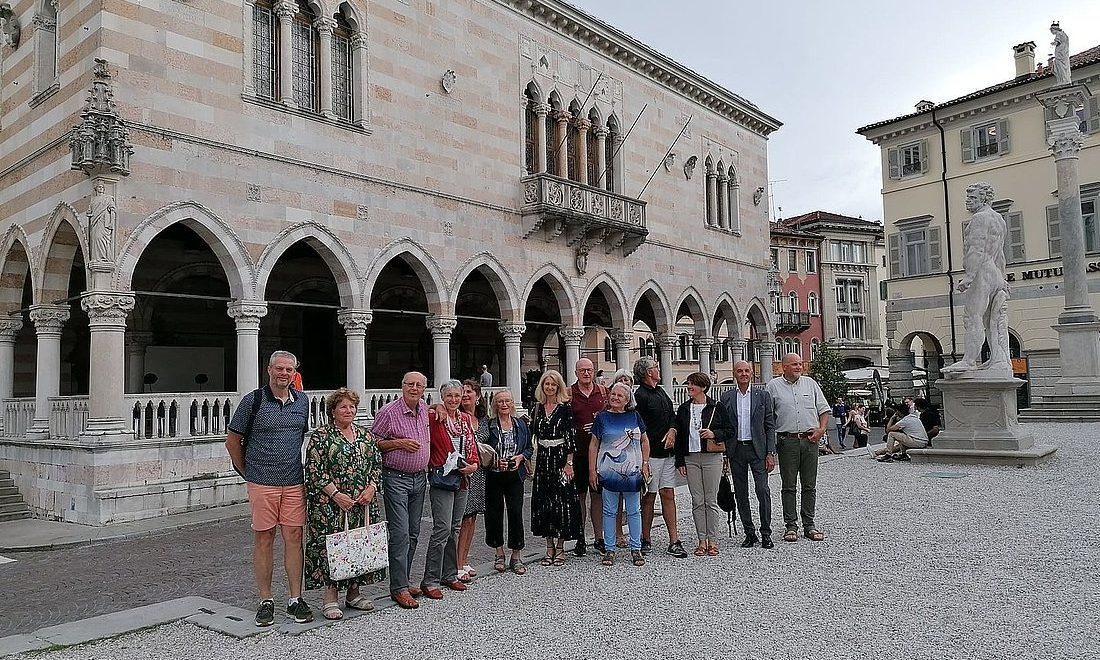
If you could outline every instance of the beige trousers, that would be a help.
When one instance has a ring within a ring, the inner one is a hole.
[[[687,481],[692,500],[692,513],[699,543],[711,542],[716,543],[720,526],[724,515],[717,502],[718,489],[722,473],[723,455],[716,453],[693,453],[686,456]]]

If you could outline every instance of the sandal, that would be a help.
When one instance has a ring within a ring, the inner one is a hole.
[[[559,567],[564,566],[565,562],[565,554],[564,547],[560,547],[556,549],[553,560],[553,566]]]
[[[343,618],[343,614],[338,603],[336,602],[331,602],[329,603],[324,603],[322,609],[322,613],[325,619],[332,620],[339,620]]]
[[[707,546],[700,543],[694,551],[694,555],[698,557],[702,557],[707,555]]]
[[[506,559],[504,555],[497,555],[494,560],[494,569],[499,572],[503,573],[507,570],[506,563]]]
[[[607,552],[603,554],[601,562],[602,566],[611,566],[614,564],[615,554],[614,552]]]
[[[709,545],[706,552],[707,556],[713,557],[719,555],[719,550],[717,545]]]
[[[824,534],[816,529],[809,529],[811,530],[806,530],[805,535],[806,538],[812,541],[824,541]]]
[[[478,574],[470,565],[466,565],[462,568],[467,574],[470,579],[476,578]]]
[[[640,550],[636,550],[631,552],[633,566],[645,566],[646,561],[643,555]]]
[[[522,576],[526,573],[525,565],[522,560],[518,557],[512,557],[509,563],[509,568],[514,574]]]
[[[798,535],[797,530],[792,529],[788,529],[784,534],[783,539],[786,542],[796,542],[798,539]]]
[[[346,607],[357,610],[366,611],[370,611],[374,609],[374,604],[371,598],[358,593],[355,597],[346,597],[345,603]]]
[[[544,566],[552,566],[555,560],[556,554],[554,549],[548,549],[546,555],[540,560],[540,564]]]

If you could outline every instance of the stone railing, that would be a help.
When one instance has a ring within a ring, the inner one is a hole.
[[[88,416],[88,396],[77,396],[53,397],[48,399],[49,403],[49,435],[51,439],[76,440],[86,427]]]
[[[196,393],[168,393],[128,394],[124,395],[125,418],[131,420],[136,437],[142,439],[199,437],[223,435],[239,398],[236,392],[200,392]]]
[[[25,436],[27,429],[31,427],[35,412],[35,397],[20,397],[3,399],[4,411],[4,418],[3,435],[9,437],[21,437]]]
[[[643,243],[648,233],[646,221],[646,202],[546,173],[528,175],[521,180],[523,196],[521,203],[525,239],[542,230],[548,243],[562,236],[567,245],[576,249],[587,257],[588,251],[600,247],[608,254],[620,248],[624,257],[629,255]]]
[[[675,406],[677,406],[689,400],[686,385],[677,385],[673,387],[673,392],[671,397]],[[726,392],[736,387],[736,384],[721,384],[711,386],[707,393],[712,398],[717,401]]]

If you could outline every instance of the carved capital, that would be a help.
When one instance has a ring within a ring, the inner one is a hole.
[[[348,309],[338,311],[337,318],[338,322],[344,327],[346,335],[364,335],[373,319],[372,313],[368,310]]]
[[[0,342],[14,342],[18,334],[23,327],[23,322],[17,318],[9,317],[0,319]]]
[[[510,340],[518,342],[526,330],[526,326],[521,323],[515,323],[507,321],[501,321],[498,327],[506,342]]]
[[[535,103],[533,109],[538,117],[543,118],[547,117],[552,109],[550,105],[546,103]]]
[[[730,339],[730,345],[732,350],[740,352],[743,352],[747,346],[748,343],[746,339],[740,338]]]
[[[559,123],[567,123],[571,121],[573,117],[571,113],[565,110],[558,110],[553,112],[552,116],[555,121]]]
[[[266,302],[257,300],[238,300],[227,303],[227,313],[235,322],[237,330],[258,330],[262,318],[266,315],[268,310]]]
[[[662,352],[667,351],[671,351],[675,349],[679,346],[679,339],[677,335],[673,334],[661,334],[656,337],[656,342],[659,348]]]
[[[619,329],[613,329],[609,331],[609,335],[616,348],[632,348],[634,336],[632,331]]]
[[[366,49],[367,45],[367,39],[365,35],[357,32],[350,37],[350,44],[353,50],[357,50]]]
[[[56,29],[56,20],[47,16],[39,14],[34,16],[32,20],[32,26],[33,30],[45,30],[53,33]]]
[[[563,341],[567,345],[579,345],[583,339],[586,332],[584,327],[567,326],[559,329],[559,333]]]
[[[605,141],[610,132],[605,126],[598,126],[594,128],[593,132],[597,139]]]
[[[154,337],[153,332],[133,331],[127,333],[125,340],[131,352],[142,354],[146,348],[153,343]]]
[[[766,351],[770,355],[774,349],[775,345],[775,341],[767,339],[762,339],[757,342],[757,347],[759,351]]]
[[[274,11],[280,20],[291,21],[298,10],[295,0],[279,0],[274,7]]]
[[[702,336],[695,339],[695,343],[700,351],[709,350],[713,346],[715,342],[713,338],[711,337]]]
[[[331,36],[331,34],[337,25],[336,19],[329,17],[318,17],[313,23],[313,27],[323,36]]]
[[[587,132],[591,129],[593,125],[591,121],[587,118],[579,117],[573,121],[575,127],[581,132]]]
[[[28,316],[38,333],[60,333],[64,325],[68,320],[70,316],[70,312],[68,306],[58,305],[34,305],[29,308]]]
[[[445,339],[450,337],[452,332],[457,326],[457,318],[451,316],[433,315],[426,318],[426,325],[434,339]]]
[[[1054,156],[1055,160],[1060,160],[1070,158],[1078,158],[1080,152],[1083,147],[1085,136],[1078,130],[1075,127],[1074,130],[1056,134],[1052,134],[1048,140],[1048,144]]]
[[[111,326],[124,327],[126,319],[135,306],[135,298],[134,294],[117,292],[105,293],[93,292],[81,297],[81,307],[88,314],[90,327],[101,326]]]

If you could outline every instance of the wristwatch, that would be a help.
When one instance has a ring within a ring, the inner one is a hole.
[[[568,460],[566,464],[567,466],[571,466],[573,465],[573,461],[572,460]]]

